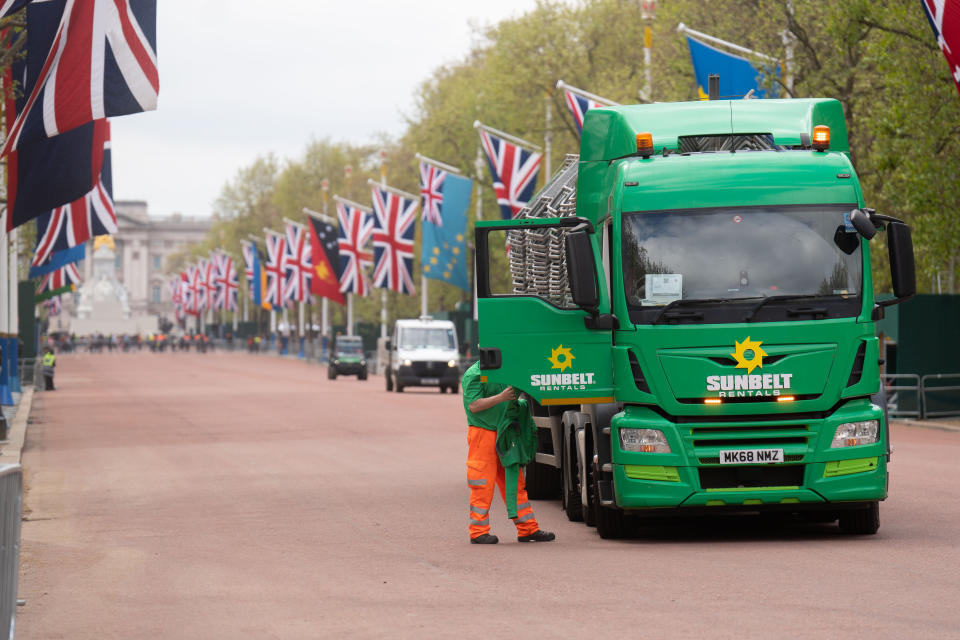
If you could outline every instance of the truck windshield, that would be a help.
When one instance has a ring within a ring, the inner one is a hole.
[[[435,348],[452,350],[456,349],[456,342],[453,329],[445,328],[430,328],[409,327],[401,329],[400,334],[399,346],[403,349],[416,349]]]
[[[741,322],[749,320],[799,320],[856,315],[860,309],[859,299],[862,279],[862,261],[859,238],[845,217],[856,204],[741,207],[628,213],[623,216],[623,267],[626,299],[633,323],[692,322]]]

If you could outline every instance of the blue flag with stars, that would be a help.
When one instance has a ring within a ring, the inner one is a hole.
[[[687,35],[687,39],[695,73],[699,97],[703,100],[708,99],[708,78],[710,74],[719,74],[719,95],[721,99],[734,99],[743,98],[751,89],[755,98],[766,98],[766,92],[758,82],[764,73],[770,73],[771,69],[757,70],[747,58],[725,52]]]
[[[467,272],[466,241],[467,212],[472,190],[472,180],[444,171],[425,163],[421,163],[422,231],[421,264],[424,277],[446,282],[465,290],[470,291]]]

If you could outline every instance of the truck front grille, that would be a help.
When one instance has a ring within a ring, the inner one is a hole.
[[[691,443],[696,447],[705,446],[720,446],[737,445],[768,446],[790,444],[806,444],[811,434],[809,426],[800,424],[791,425],[753,425],[749,426],[735,425],[728,426],[718,425],[691,426],[689,430]]]
[[[411,366],[414,374],[418,376],[434,377],[438,377],[447,373],[449,367],[447,362],[427,361],[413,361]]]
[[[752,465],[748,466],[724,467],[710,467],[698,469],[701,489],[726,489],[760,487],[802,486],[804,477],[804,465],[775,465],[769,466]]]

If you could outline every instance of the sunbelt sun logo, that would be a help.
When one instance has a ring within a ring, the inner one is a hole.
[[[752,341],[749,336],[741,342],[735,341],[734,350],[730,355],[736,362],[735,369],[746,369],[747,373],[738,375],[714,375],[706,377],[706,391],[711,392],[719,392],[717,397],[780,396],[782,391],[790,389],[793,373],[768,374],[764,373],[757,374],[751,373],[756,369],[762,369],[764,357],[768,355],[761,347],[762,341]]]
[[[551,365],[551,370],[544,373],[531,375],[531,386],[542,391],[567,391],[584,390],[594,384],[595,372],[573,372],[575,357],[570,348],[566,348],[561,344],[551,350],[550,355],[545,358]],[[570,373],[565,371],[571,369]]]

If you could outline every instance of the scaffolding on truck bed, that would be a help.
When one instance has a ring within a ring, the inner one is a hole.
[[[513,282],[513,294],[540,296],[561,308],[574,307],[569,287],[564,247],[565,229],[550,228],[546,229],[525,229],[510,231],[508,235],[510,269]],[[576,215],[576,187],[579,155],[567,154],[557,171],[545,185],[518,214],[516,218],[548,218],[571,217]]]

